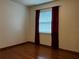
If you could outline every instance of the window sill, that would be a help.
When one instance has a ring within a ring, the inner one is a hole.
[[[41,33],[39,34],[47,35],[51,35],[51,33]]]

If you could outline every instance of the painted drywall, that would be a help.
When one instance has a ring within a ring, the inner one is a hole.
[[[49,34],[41,33],[40,36],[40,42],[41,44],[51,46],[51,35]]]
[[[61,48],[74,51],[79,52],[79,0],[66,0],[62,1],[60,9],[60,29],[59,33],[60,31],[59,36],[60,34],[59,38],[60,48]]]
[[[19,3],[9,0],[0,0],[0,48],[2,48],[14,45],[22,43],[27,41],[26,38],[26,34],[25,36],[27,29],[26,28],[29,26],[27,26],[28,24],[28,8]],[[26,29],[26,31],[24,30]]]
[[[58,6],[60,6],[59,15],[59,47],[63,49],[71,50],[72,51],[79,52],[79,7],[78,9],[79,4],[79,0],[59,0],[61,1],[52,2],[50,3],[37,6],[34,6],[30,7],[30,21],[29,32],[29,36],[28,37],[29,41],[30,41],[34,42],[35,36],[35,10],[40,9],[48,8],[56,6],[60,5]],[[51,41],[50,34],[48,35],[44,34],[40,34],[40,39],[41,37],[40,41],[41,39],[41,44],[50,45],[51,43],[50,39]]]

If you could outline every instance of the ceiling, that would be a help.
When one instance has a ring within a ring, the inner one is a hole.
[[[19,2],[25,5],[29,6],[41,4],[53,1],[55,0],[12,0],[18,2]]]

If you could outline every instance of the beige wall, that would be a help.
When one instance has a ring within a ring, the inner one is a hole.
[[[79,0],[60,0],[62,1],[52,2],[50,3],[37,6],[34,6],[30,7],[30,21],[29,32],[28,36],[29,35],[28,37],[29,41],[35,42],[34,41],[35,37],[34,39],[35,35],[34,36],[35,32],[35,10],[39,9],[48,8],[55,6],[60,5],[60,11],[59,12],[60,16],[59,23],[60,21],[59,28],[59,46],[60,48],[74,51],[79,52],[79,19],[78,21],[79,17],[79,7],[78,9],[79,4]],[[51,44],[51,40],[50,42],[51,38],[49,33],[49,35],[45,34],[40,34],[41,42],[41,44],[43,44],[47,45],[45,44],[50,45]]]
[[[60,48],[66,49],[74,51],[79,52],[79,0],[66,0],[62,1],[61,5],[62,4],[60,8],[60,32],[59,30],[60,34],[59,39],[60,39],[59,41],[60,45]]]
[[[13,2],[14,1],[4,0],[0,0],[0,48],[8,47],[9,46],[14,45],[28,41],[26,40],[25,29],[26,28],[28,28],[28,11],[27,7],[24,6],[19,3]],[[26,24],[25,22],[26,20]]]
[[[46,45],[51,46],[51,35],[49,34],[41,33],[40,36],[40,43]]]

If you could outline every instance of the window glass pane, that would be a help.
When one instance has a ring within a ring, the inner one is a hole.
[[[39,22],[51,22],[51,16],[52,12],[51,14],[51,9],[44,9],[46,10],[41,10],[40,13],[40,18]]]
[[[39,27],[40,28],[40,32],[43,33],[51,33],[51,23],[41,23]]]
[[[51,33],[51,25],[52,15],[51,11],[52,13],[51,9],[44,9],[46,10],[41,10],[40,13],[39,26],[39,32],[44,33]]]

